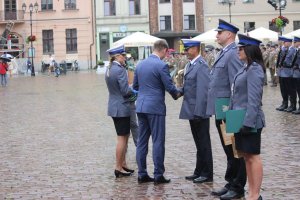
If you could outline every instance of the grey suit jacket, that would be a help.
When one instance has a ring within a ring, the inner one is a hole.
[[[290,47],[288,50],[287,54],[284,61],[283,60],[283,65],[281,69],[280,70],[280,77],[284,77],[285,78],[289,77],[293,77],[293,70],[291,64],[292,66],[292,61],[295,54],[296,50],[294,47]]]
[[[179,117],[181,119],[189,119],[189,120],[193,119],[197,116],[203,118],[210,118],[206,113],[207,103],[207,97],[209,81],[209,75],[210,71],[207,64],[202,57],[199,57],[193,64],[189,66],[184,76],[184,84],[182,90],[181,88],[181,93],[183,93],[183,100],[181,109]]]
[[[230,108],[228,109],[235,110],[246,109],[246,114],[244,120],[243,125],[246,126],[259,129],[265,126],[265,119],[264,114],[261,108],[262,104],[262,100],[264,79],[264,73],[262,67],[256,63],[252,63],[249,68],[245,67],[239,70],[234,79],[234,82],[232,86],[232,94],[230,102]]]
[[[210,75],[210,80],[208,93],[207,108],[207,115],[214,115],[215,113],[215,104],[216,98],[220,98],[224,97],[228,98],[231,94],[230,89],[231,91],[231,85],[233,82],[234,77],[238,71],[239,69],[243,67],[243,64],[238,57],[237,48],[236,44],[234,42],[227,47],[226,47],[218,57],[215,62],[211,70]]]
[[[108,116],[115,117],[129,117],[130,115],[130,102],[128,101],[128,97],[132,94],[131,90],[129,87],[128,83],[128,79],[126,71],[126,69],[118,63],[117,62],[113,62],[112,64],[107,70],[105,74],[105,79],[109,93],[108,108]]]

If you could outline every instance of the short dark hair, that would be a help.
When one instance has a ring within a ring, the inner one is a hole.
[[[265,72],[265,68],[262,54],[260,47],[255,45],[249,45],[244,47],[244,51],[247,57],[247,62],[249,67],[253,62],[255,62],[262,66],[262,67]]]
[[[158,40],[154,43],[153,50],[159,51],[159,52],[166,48],[167,50],[169,48],[168,43],[165,41],[167,40],[161,39],[159,40]]]

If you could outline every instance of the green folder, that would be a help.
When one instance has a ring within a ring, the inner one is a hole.
[[[226,132],[229,133],[238,133],[240,129],[243,125],[244,120],[246,112],[246,110],[244,109],[240,110],[228,110],[226,113]],[[257,132],[257,129],[253,128],[252,130],[251,128],[251,132]]]
[[[229,103],[230,99],[228,98],[217,98],[215,102],[215,113],[216,113],[215,115],[217,120],[220,120],[225,119],[226,115],[225,114],[227,110],[228,112],[229,107]]]

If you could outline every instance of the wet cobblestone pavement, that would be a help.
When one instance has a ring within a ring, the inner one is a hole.
[[[115,179],[113,174],[115,159],[115,152],[116,136],[112,120],[106,116],[107,92],[103,75],[98,75],[94,72],[67,73],[67,75],[58,77],[39,75],[35,77],[10,77],[7,88],[0,88],[0,199],[143,199],[217,199],[210,195],[210,191],[214,188],[218,188],[224,185],[225,158],[214,123],[214,119],[211,119],[211,134],[214,163],[214,183],[195,184],[183,178],[192,173],[195,165],[195,147],[189,127],[188,121],[178,119],[182,99],[175,101],[167,94],[167,129],[166,142],[165,175],[171,179],[171,183],[157,186],[150,184],[138,184],[136,171],[132,177]],[[279,89],[266,86],[264,91],[263,110],[265,111],[267,126],[263,131],[262,140],[262,156],[264,167],[264,176],[261,195],[266,199],[300,199],[300,117],[288,113],[275,111],[281,100]],[[136,169],[134,143],[130,138],[128,153],[129,166]],[[149,174],[153,173],[151,146],[148,157],[148,166]]]

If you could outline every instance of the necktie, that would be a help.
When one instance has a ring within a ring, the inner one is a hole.
[[[184,76],[190,67],[191,65],[191,62],[189,62],[186,66],[184,70]]]

